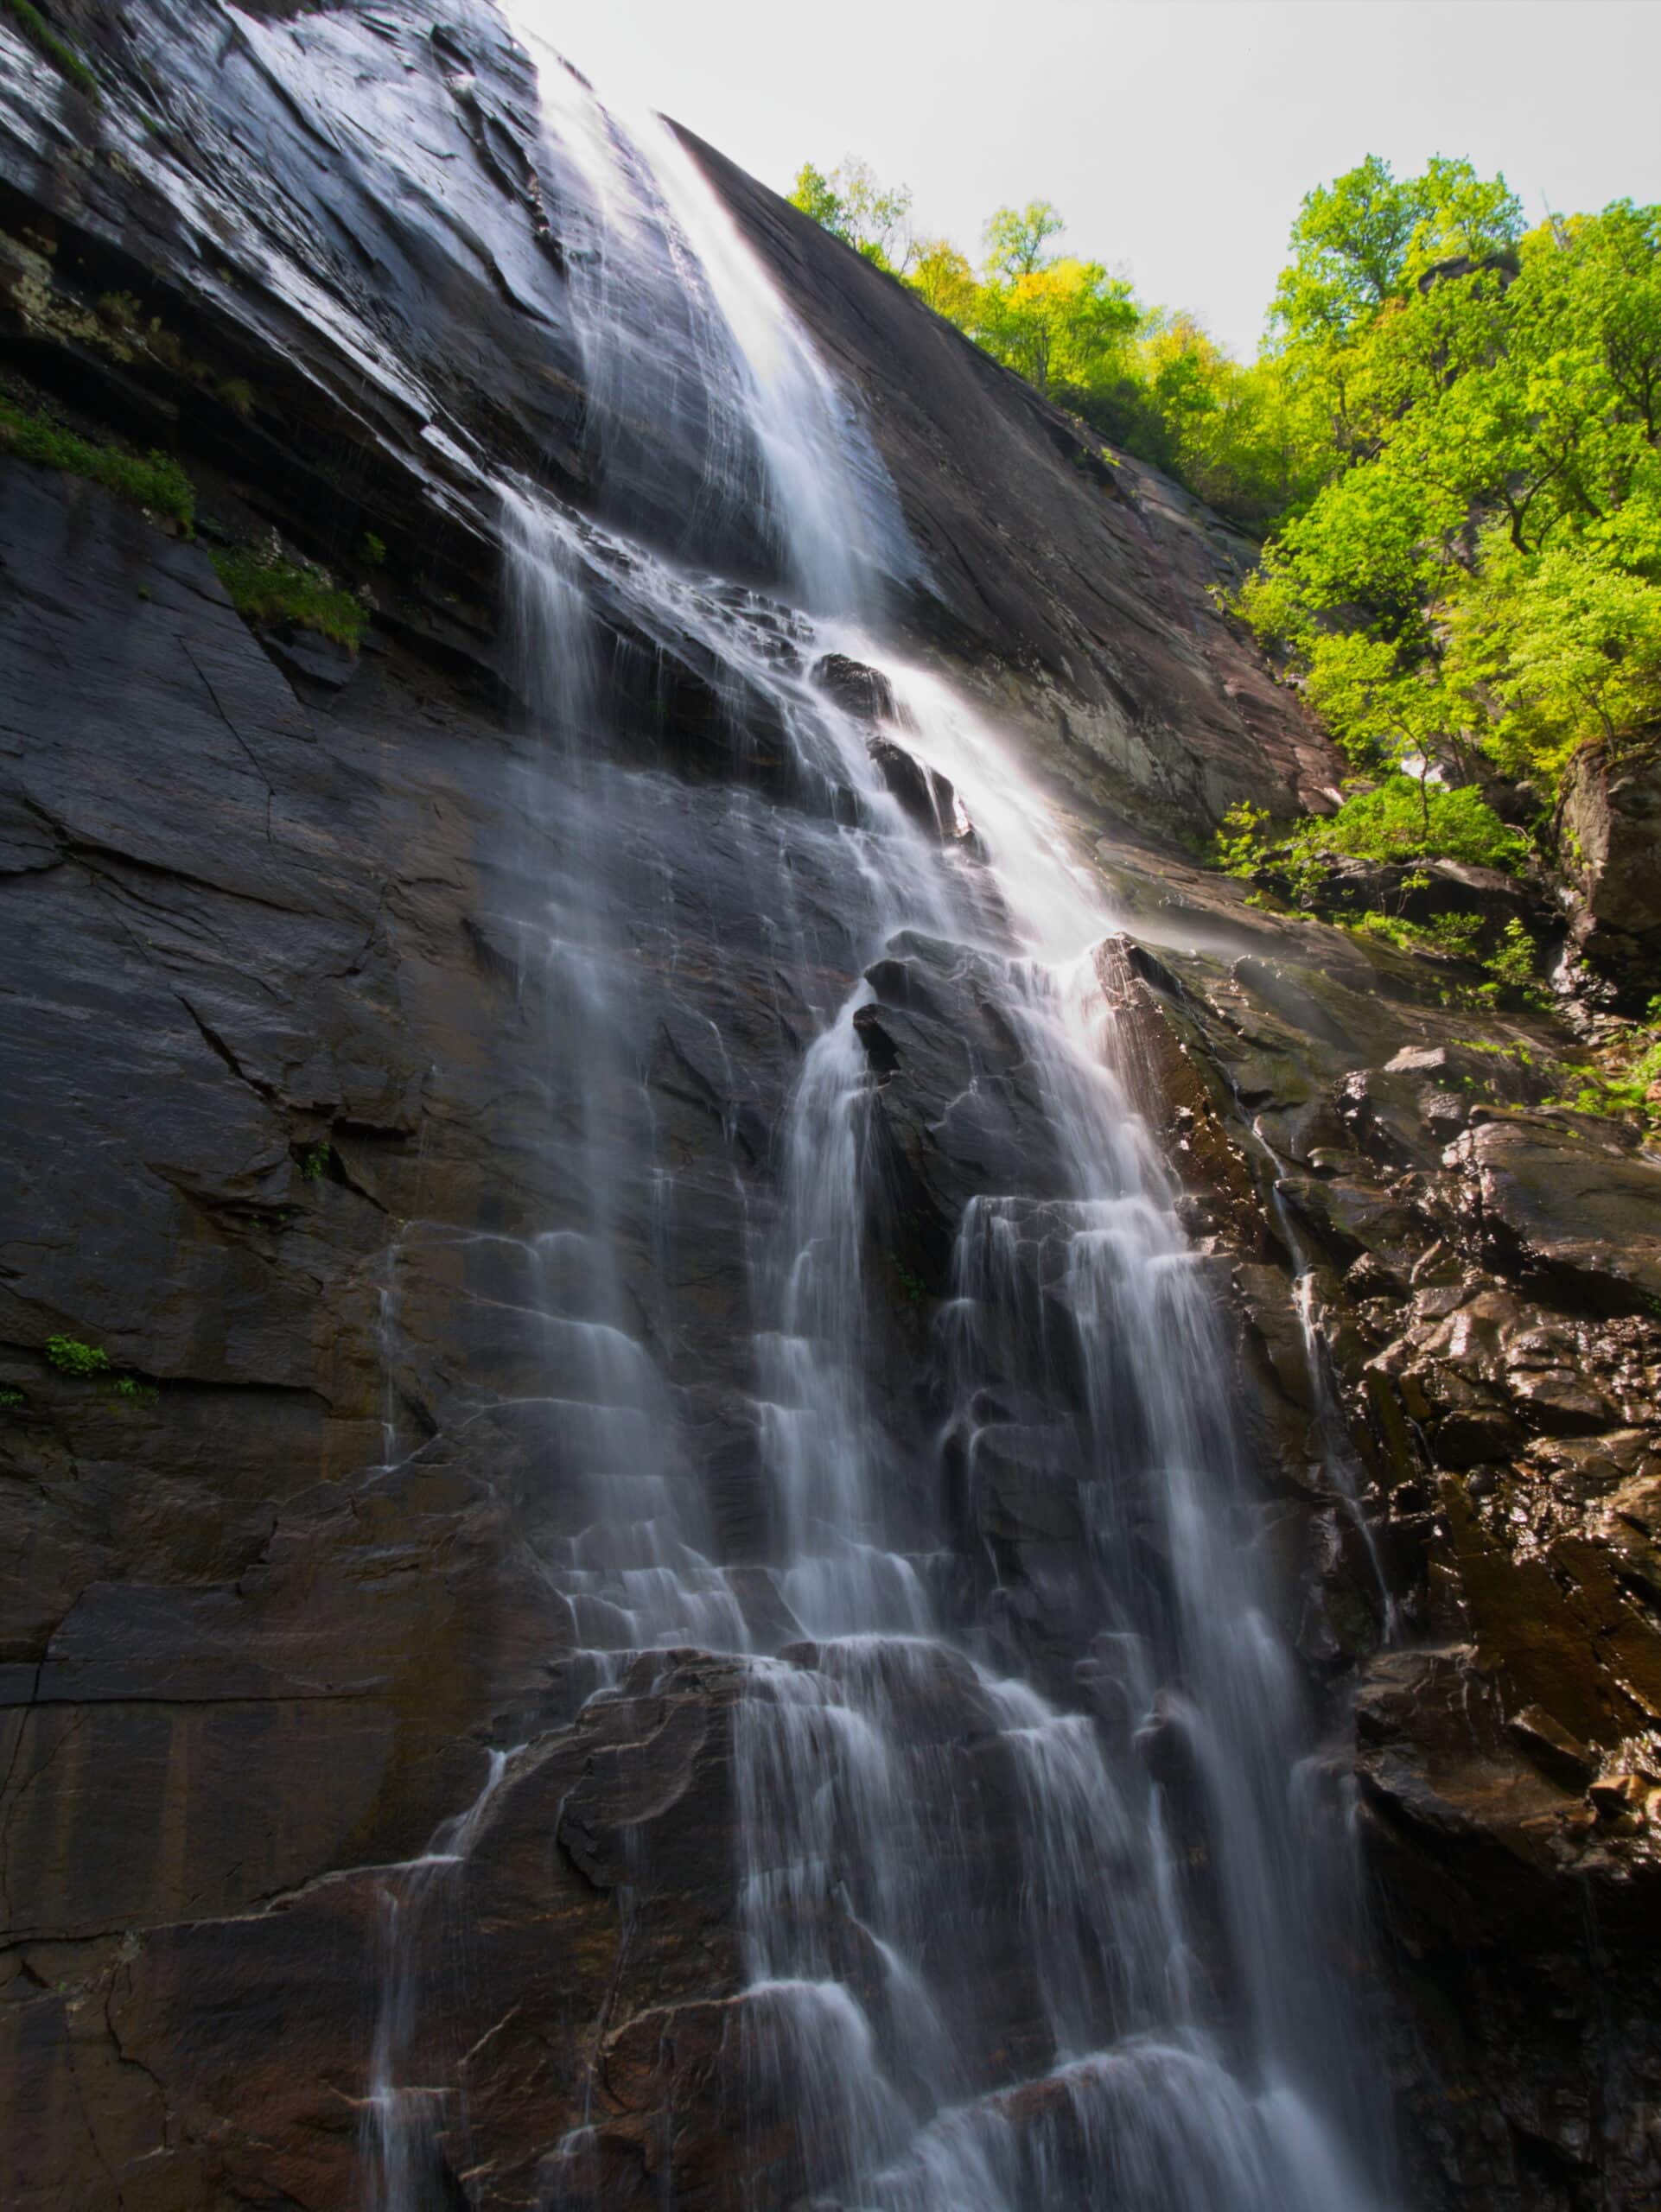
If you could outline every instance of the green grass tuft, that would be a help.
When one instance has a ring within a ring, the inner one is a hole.
[[[31,0],[0,0],[23,36],[78,89],[94,101],[99,98],[99,86],[92,72],[75,48],[53,30]]]
[[[156,451],[142,457],[82,437],[41,414],[29,412],[0,396],[0,451],[92,480],[149,512],[176,521],[188,535],[194,533],[194,486],[179,463]]]
[[[214,565],[234,605],[248,621],[258,623],[291,622],[316,631],[354,650],[360,645],[367,618],[363,606],[348,592],[329,585],[311,572],[274,556],[245,548],[213,554]]]

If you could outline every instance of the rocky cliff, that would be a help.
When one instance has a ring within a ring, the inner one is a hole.
[[[550,1602],[548,1564],[571,1511],[544,1428],[551,1351],[526,1277],[526,1244],[576,1205],[570,1159],[531,1134],[570,1113],[572,1074],[506,922],[519,885],[574,868],[581,823],[526,840],[533,766],[503,592],[498,480],[545,485],[596,522],[673,555],[686,547],[691,430],[670,407],[596,456],[597,395],[568,315],[573,184],[525,58],[490,7],[233,10],[213,0],[59,1],[53,28],[87,58],[88,96],[0,10],[0,309],[7,398],[87,450],[162,449],[195,488],[190,533],[0,430],[0,1623],[9,2202],[58,2209],[346,2205],[358,2188],[376,2042],[397,1999],[408,2077],[443,2106],[411,2203],[790,2202],[797,2118],[734,2075],[747,2006],[736,1934],[732,1713],[741,1670],[691,1647],[585,1704],[578,1626]],[[888,582],[885,619],[1019,734],[1124,923],[1099,956],[1142,1098],[1230,1319],[1286,1626],[1351,1767],[1377,1905],[1379,1963],[1357,1968],[1398,2102],[1409,2201],[1473,2212],[1607,2212],[1661,2201],[1661,2053],[1649,1950],[1661,1829],[1661,1173],[1619,1128],[1552,1106],[1543,1017],[1462,1012],[1436,964],[1249,906],[1173,840],[1233,802],[1308,803],[1337,779],[1321,736],[1215,607],[1244,550],[1154,475],[1108,463],[1069,421],[726,162],[689,142],[829,362],[861,400],[919,559]],[[676,1204],[624,1209],[617,1247],[758,1613],[771,1601],[755,1413],[748,1391],[750,1242],[780,1211],[779,1130],[815,1011],[858,982],[854,933],[811,809],[754,699],[682,642],[608,618],[608,697],[620,753],[665,774],[633,818],[615,919],[634,934],[643,993],[640,1086]],[[873,1356],[891,1427],[920,1455],[939,1421],[931,1319],[950,1284],[952,1224],[990,1189],[1047,1195],[1044,1131],[972,964],[924,941],[871,969],[860,1025],[891,1198]],[[1009,1649],[1062,1695],[1093,1604],[1077,1512],[1013,1449],[960,1505],[993,1560]],[[967,1898],[996,1897],[1019,1874],[978,1692],[945,1668],[927,1697],[943,1771],[983,1812],[936,1842]],[[238,611],[210,555],[251,546],[352,598],[344,640],[281,612]],[[741,512],[707,533],[724,573],[766,596],[778,564]],[[1020,1988],[1020,1935],[989,1909],[962,1971]],[[1639,939],[1653,921],[1620,838],[1587,836]],[[480,1808],[463,1914],[446,1904],[456,1823]],[[391,1930],[385,1869],[432,1854]],[[998,1115],[954,1119],[966,1066]],[[1010,2033],[1036,2044],[1039,1993],[1012,1999]]]

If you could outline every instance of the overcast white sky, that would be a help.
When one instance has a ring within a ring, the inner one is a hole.
[[[996,205],[1049,197],[1069,219],[1064,246],[1128,273],[1146,298],[1193,309],[1225,343],[1251,356],[1301,194],[1376,150],[1409,174],[1434,152],[1468,156],[1484,174],[1502,169],[1531,214],[1594,207],[1616,196],[1661,201],[1661,0],[618,0],[587,8],[564,0],[506,0],[511,15],[533,24],[609,97],[661,108],[781,191],[805,158],[828,168],[850,151],[868,159],[883,180],[911,185],[920,227],[948,234],[977,257],[980,225]]]

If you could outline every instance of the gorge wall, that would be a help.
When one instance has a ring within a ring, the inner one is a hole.
[[[798,2087],[734,2069],[759,1998],[745,1961],[741,1648],[803,1650],[780,1553],[755,1346],[764,1251],[787,1236],[789,1143],[811,1043],[857,998],[850,1037],[873,1104],[861,1357],[899,1521],[920,1529],[946,1495],[957,1607],[1004,1671],[1161,1780],[1206,1971],[1227,1993],[1242,1974],[1205,1875],[1204,1812],[1175,1701],[1134,1711],[1097,1634],[1115,1592],[1053,1429],[1083,1419],[1088,1378],[1014,1354],[961,1441],[949,1310],[962,1301],[960,1224],[977,1204],[1057,1205],[1063,1179],[1032,1050],[969,921],[1002,926],[979,845],[916,759],[920,707],[792,609],[781,547],[753,500],[710,505],[697,302],[609,385],[572,301],[590,280],[591,184],[570,125],[500,18],[474,1],[239,10],[207,0],[57,5],[52,23],[86,54],[95,103],[0,15],[0,312],[8,397],[94,441],[162,448],[196,486],[194,536],[99,485],[10,454],[0,429],[0,1884],[6,1913],[3,2095],[8,2202],[78,2207],[760,2205],[855,2201],[824,2182]],[[1299,1667],[1314,1803],[1350,1803],[1373,1925],[1334,1965],[1391,2098],[1403,2202],[1476,2212],[1609,2212],[1661,2202],[1653,1819],[1661,1816],[1661,1176],[1613,1126],[1545,1104],[1540,1023],[1460,1013],[1430,963],[1251,907],[1188,856],[1238,798],[1287,810],[1335,784],[1338,764],[1211,595],[1246,549],[1174,486],[1091,442],[903,292],[693,139],[710,181],[841,385],[906,527],[880,582],[881,618],[918,698],[946,682],[1010,734],[1066,842],[1121,924],[1095,963],[1124,1079],[1179,1181],[1257,1485],[1238,1525],[1276,1567],[1275,1625]],[[964,2057],[970,2092],[1072,2172],[1112,2159],[1046,2073],[1042,1951],[1012,1901],[1048,1879],[998,1746],[1009,1731],[967,1660],[938,1655],[905,1690],[944,1807],[911,1840],[961,1896],[957,1974],[1004,1993],[993,2037]],[[644,1567],[581,1548],[592,1525],[576,1462],[614,1414],[679,1439],[671,1461],[614,1421],[614,1472],[676,1492],[693,1468],[719,1561],[600,1696],[589,1614],[660,1601]],[[238,613],[209,550],[276,541],[328,572],[366,621],[360,649]],[[866,965],[888,893],[850,868],[844,830],[922,868],[960,905]],[[815,688],[882,793],[805,765],[792,718]],[[501,486],[511,478],[577,518],[538,556],[505,557]],[[553,759],[529,623],[605,753]],[[591,1236],[603,1182],[608,1277],[563,1287],[561,1236]],[[1139,1503],[1123,1542],[1150,1584],[1168,1570]],[[650,601],[652,563],[723,580]],[[1138,2078],[1108,2133],[1123,2145],[1152,2090]],[[580,986],[626,952],[627,1001]],[[54,1340],[103,1351],[107,1370],[65,1371]],[[1090,1871],[1104,1894],[1136,1886],[1111,1852]],[[589,627],[561,629],[579,561]],[[850,1986],[875,1986],[870,1958],[836,1955]]]

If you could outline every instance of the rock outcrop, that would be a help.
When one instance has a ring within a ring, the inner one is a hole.
[[[1632,756],[1612,761],[1601,746],[1582,749],[1568,766],[1556,827],[1566,868],[1578,896],[1570,933],[1572,948],[1633,1013],[1640,1013],[1661,981],[1661,760],[1652,745]]]

